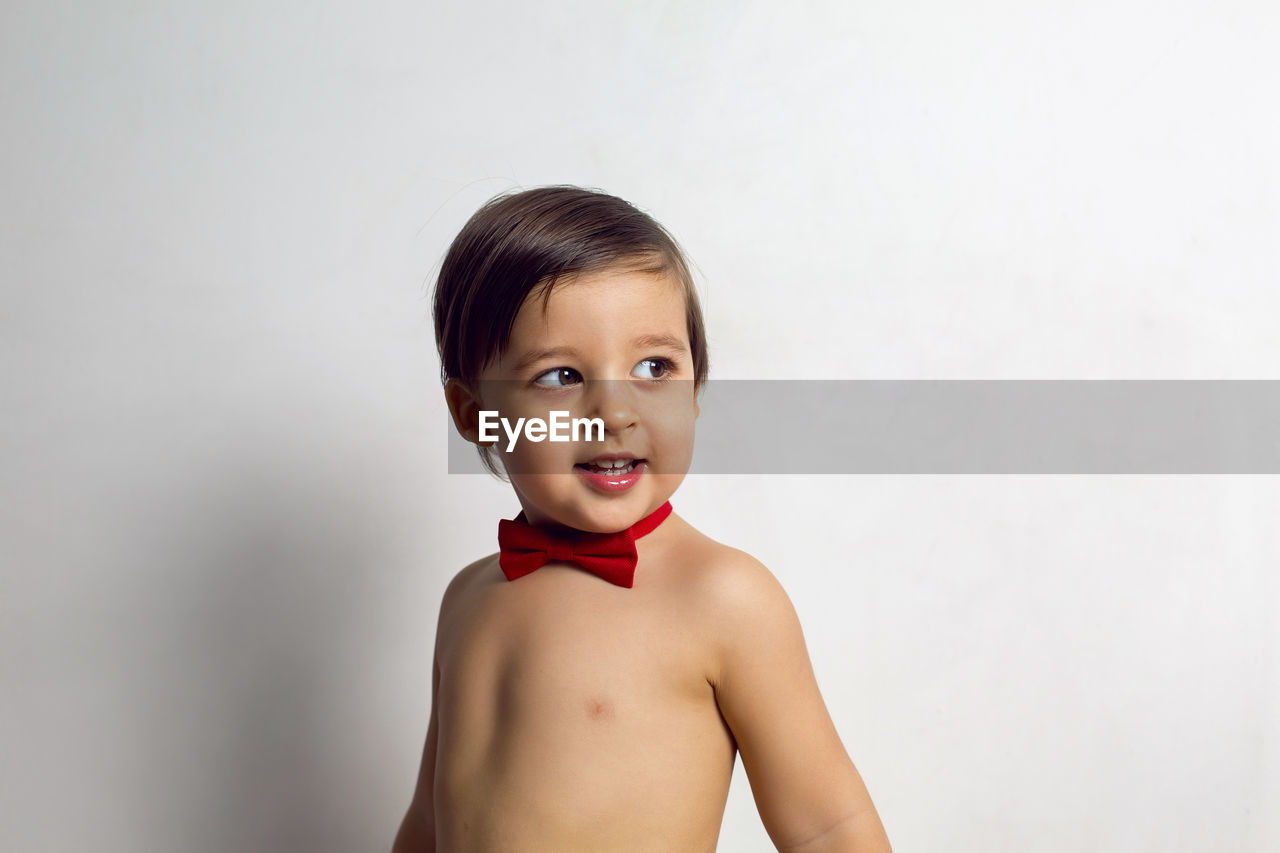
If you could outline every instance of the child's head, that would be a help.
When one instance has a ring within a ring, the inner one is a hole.
[[[708,372],[708,356],[700,306],[687,264],[677,243],[658,222],[626,201],[601,192],[568,186],[551,186],[502,195],[489,201],[473,215],[453,242],[443,262],[435,290],[434,324],[446,387],[453,381],[476,391],[483,371],[505,355],[520,309],[534,299],[540,300],[544,312],[554,290],[581,278],[610,271],[628,271],[664,277],[678,284],[683,293],[684,324],[692,363],[687,374],[698,390]],[[502,476],[492,448],[480,444],[481,460],[492,473]]]
[[[445,391],[458,424],[459,394],[479,402],[483,380],[501,377],[511,387],[538,387],[537,393],[505,398],[513,409],[550,403],[551,409],[581,409],[586,397],[572,398],[554,374],[558,368],[577,388],[604,375],[591,375],[615,356],[618,362],[638,356],[648,366],[655,354],[615,347],[608,353],[594,345],[649,336],[659,327],[681,339],[680,369],[666,370],[667,378],[681,377],[696,417],[695,395],[708,373],[707,345],[700,306],[684,256],[674,239],[653,218],[617,197],[575,187],[544,187],[497,197],[483,206],[466,224],[445,256],[435,290],[434,320]],[[527,352],[508,354],[514,329],[523,349],[554,346],[574,353],[529,366],[544,374],[516,375],[515,361]],[[502,477],[495,450],[465,433],[480,446],[481,459],[491,472]],[[601,451],[625,450],[640,453],[611,436]],[[504,456],[509,475],[531,459]],[[638,369],[645,382],[655,383],[651,367]],[[501,409],[491,392],[484,409]],[[576,323],[596,311],[594,325]],[[521,483],[512,481],[529,511]],[[551,448],[538,448],[546,465]],[[645,390],[646,407],[658,398]],[[634,391],[640,384],[621,383]]]
[[[515,318],[526,297],[536,290],[546,295],[559,278],[621,266],[670,275],[683,285],[696,382],[706,378],[708,362],[700,305],[682,250],[660,224],[628,202],[601,192],[570,186],[552,186],[502,195],[490,200],[473,215],[454,240],[442,264],[435,292],[434,317],[437,344],[442,362],[442,380],[475,381],[483,367],[505,350]]]

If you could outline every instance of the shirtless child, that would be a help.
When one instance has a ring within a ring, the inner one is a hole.
[[[711,540],[670,510],[669,500],[688,471],[707,356],[700,307],[681,250],[658,223],[619,198],[570,187],[550,187],[498,197],[475,214],[454,241],[441,268],[433,311],[447,402],[456,426],[494,472],[505,471],[524,512],[501,526],[502,551],[464,567],[444,592],[437,629],[431,711],[419,780],[392,853],[499,851],[715,851],[736,754],[740,753],[765,828],[779,851],[889,851],[888,840],[864,785],[840,741],[816,684],[795,611],[773,574],[748,554]],[[553,409],[602,421],[604,434],[562,443],[481,431],[480,411],[547,420]]]

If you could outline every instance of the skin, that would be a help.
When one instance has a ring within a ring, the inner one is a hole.
[[[495,553],[466,567],[451,581],[441,605],[433,671],[432,709],[418,784],[392,851],[715,851],[736,753],[741,755],[763,823],[779,851],[889,851],[889,844],[864,784],[839,739],[816,683],[794,607],[772,574],[750,555],[709,539],[675,514],[639,541],[635,588],[616,587],[570,564],[553,562],[514,582],[505,581]],[[681,287],[667,277],[620,268],[577,277],[553,290],[545,310],[536,297],[520,308],[507,353],[487,368],[475,389],[451,379],[445,393],[460,433],[478,443],[478,410],[496,409],[510,419],[560,409],[605,420],[603,443],[519,442],[503,459],[527,519],[538,526],[606,532],[625,529],[669,499],[689,469],[697,410]],[[646,460],[637,486],[621,494],[596,491],[572,467],[603,452],[624,452]],[[559,350],[526,365],[525,356],[552,347]]]

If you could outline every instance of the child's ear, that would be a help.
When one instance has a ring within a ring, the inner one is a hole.
[[[695,421],[700,413],[699,400],[702,387],[700,384],[695,384],[695,398],[694,402],[695,408]]]
[[[461,436],[469,442],[479,445],[479,415],[482,405],[478,394],[462,381],[456,378],[450,378],[445,382],[444,390],[446,401],[456,428]]]

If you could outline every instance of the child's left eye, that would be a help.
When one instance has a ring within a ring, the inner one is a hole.
[[[666,358],[653,358],[641,361],[632,373],[646,379],[662,379],[674,369],[674,364]]]

